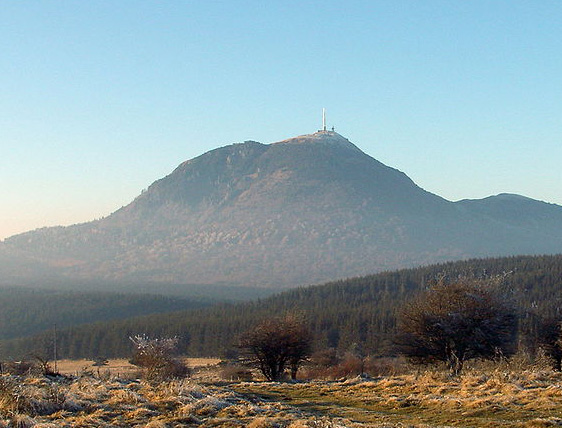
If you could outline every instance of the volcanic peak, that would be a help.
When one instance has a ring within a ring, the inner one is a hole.
[[[272,145],[292,144],[297,145],[311,145],[311,144],[345,148],[354,150],[358,152],[363,153],[360,149],[352,143],[346,138],[334,131],[319,131],[312,134],[307,134],[291,138],[274,143]]]

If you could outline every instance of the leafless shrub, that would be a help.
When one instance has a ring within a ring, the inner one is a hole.
[[[150,338],[144,335],[137,335],[130,338],[133,343],[135,348],[132,358],[129,362],[142,368],[144,377],[150,381],[160,381],[184,377],[189,374],[189,370],[185,363],[175,357],[176,348],[178,341],[178,337],[168,338]]]
[[[399,332],[396,342],[401,353],[418,363],[445,362],[453,375],[459,375],[466,360],[473,359],[493,359],[498,357],[512,355],[515,351],[517,324],[516,310],[505,298],[492,288],[493,280],[460,279],[447,284],[443,279],[405,306],[400,317]]]
[[[349,354],[345,354],[340,363],[336,366],[332,368],[333,378],[340,378],[353,376],[361,374],[363,371],[363,363],[362,358],[348,353]]]
[[[310,365],[320,368],[327,368],[335,366],[340,363],[340,358],[335,348],[329,348],[314,352],[310,357]]]
[[[286,368],[290,369],[292,379],[296,379],[297,372],[300,366],[310,353],[311,341],[310,333],[301,317],[294,315],[288,315],[282,318],[274,318],[265,320],[243,335],[240,339],[240,348],[245,352],[248,363],[259,369],[267,380],[274,381],[280,380],[283,376]]]
[[[41,373],[45,376],[56,376],[60,374],[54,370],[53,369],[50,362],[48,358],[38,354],[31,355],[36,361],[41,371]]]
[[[92,366],[97,368],[97,373],[98,377],[101,377],[101,367],[107,366],[109,364],[109,360],[106,358],[102,356],[97,356],[99,357],[95,357],[92,361],[94,362]],[[107,371],[107,376],[109,376],[109,371]]]
[[[350,353],[346,353],[341,357],[336,358],[333,360],[331,365],[329,365],[327,360],[323,363],[319,363],[311,358],[311,364],[307,367],[306,376],[307,378],[316,379],[340,379],[358,375],[364,372],[365,367],[363,359]]]
[[[386,357],[382,358],[372,357],[367,357],[365,361],[365,372],[373,377],[378,376],[392,376],[400,374],[404,374],[408,372],[408,369],[403,358],[394,358]]]
[[[387,376],[405,373],[409,371],[404,359],[400,357],[389,357],[359,356],[352,352],[347,352],[341,356],[333,347],[328,349],[320,350],[312,354],[304,370],[304,377],[307,379],[340,379],[363,374],[371,376]]]

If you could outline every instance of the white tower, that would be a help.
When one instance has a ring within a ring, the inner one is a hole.
[[[323,122],[322,130],[325,131],[326,131],[326,123],[325,108],[323,108],[322,115],[322,124]]]

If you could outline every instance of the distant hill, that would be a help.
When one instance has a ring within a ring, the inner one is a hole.
[[[392,352],[389,345],[395,332],[396,316],[402,305],[418,291],[443,275],[454,278],[460,275],[469,276],[506,275],[504,291],[518,304],[521,316],[520,332],[533,331],[537,315],[546,316],[560,315],[562,308],[562,255],[552,256],[532,256],[469,260],[383,273],[310,287],[297,288],[268,298],[246,303],[220,305],[206,308],[172,312],[79,326],[59,331],[59,355],[76,358],[89,358],[98,355],[127,357],[131,351],[129,336],[135,334],[147,334],[154,337],[179,336],[181,351],[191,356],[224,356],[236,351],[237,337],[261,320],[288,311],[296,311],[305,315],[314,334],[316,350],[331,347],[346,351],[354,344],[360,344],[367,353],[382,355]],[[30,338],[0,342],[0,357],[25,355],[38,349],[52,349],[52,331],[45,334]],[[519,342],[526,343],[523,335]]]
[[[368,274],[380,271],[466,258],[522,254],[550,254],[562,252],[562,207],[514,195],[500,195],[480,200],[448,201],[420,188],[402,172],[384,165],[366,154],[338,133],[324,131],[271,144],[250,141],[216,149],[183,163],[168,176],[155,182],[132,202],[104,219],[68,227],[46,228],[14,236],[0,243],[0,281],[8,283],[39,283],[61,279],[135,283],[218,284],[268,286],[294,286]]]
[[[99,321],[112,321],[151,314],[191,309],[200,308],[216,303],[208,299],[171,297],[147,294],[123,294],[107,292],[80,292],[53,290],[42,290],[23,287],[0,288],[0,340],[29,336],[46,330],[51,331],[56,327],[62,329]]]

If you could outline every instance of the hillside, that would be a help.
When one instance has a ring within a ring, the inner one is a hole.
[[[60,329],[100,321],[112,321],[151,314],[207,307],[213,302],[209,299],[168,297],[156,295],[144,294],[135,295],[106,292],[80,292],[49,290],[43,290],[20,287],[0,288],[0,339],[8,339],[36,334],[46,330],[52,331],[55,325]]]
[[[150,294],[145,290],[154,290],[157,284],[135,284],[137,293],[108,291],[78,291],[70,289],[73,285],[77,288],[84,287],[91,284],[59,284],[58,288],[0,287],[0,340],[24,337],[47,331],[52,334],[55,326],[60,329],[96,322],[121,320],[133,317],[195,309],[228,302],[240,302],[269,296],[267,290],[248,287],[226,287],[171,285],[158,287],[160,294]],[[126,290],[131,286],[127,284],[118,284],[118,287]],[[94,284],[99,288],[108,287],[112,284]]]
[[[493,275],[507,273],[505,287],[518,304],[523,315],[520,327],[522,331],[534,328],[534,314],[549,315],[557,314],[562,306],[562,255],[556,256],[516,257],[462,261],[385,273],[292,290],[264,299],[247,303],[221,305],[207,308],[134,318],[120,321],[95,324],[59,331],[60,355],[73,358],[90,357],[102,354],[111,357],[127,356],[130,352],[129,336],[142,333],[154,336],[176,336],[180,338],[182,351],[191,356],[222,356],[232,354],[239,334],[247,330],[259,320],[289,311],[305,313],[315,337],[315,349],[333,347],[345,351],[355,343],[361,344],[367,352],[377,355],[391,352],[388,346],[394,334],[396,323],[396,314],[402,304],[422,288],[444,274],[453,278],[459,275]],[[22,356],[35,349],[52,349],[52,334],[35,336],[35,338],[0,342],[0,350]]]
[[[514,195],[502,195],[474,201],[451,202],[420,188],[402,172],[382,164],[337,133],[324,131],[271,144],[249,141],[216,149],[181,164],[169,175],[155,182],[132,202],[104,219],[68,227],[46,228],[14,236],[0,243],[0,281],[9,284],[29,283],[37,285],[65,280],[106,282],[243,285],[280,287],[317,283],[400,268],[466,258],[522,254],[550,254],[562,252],[562,207]]]

